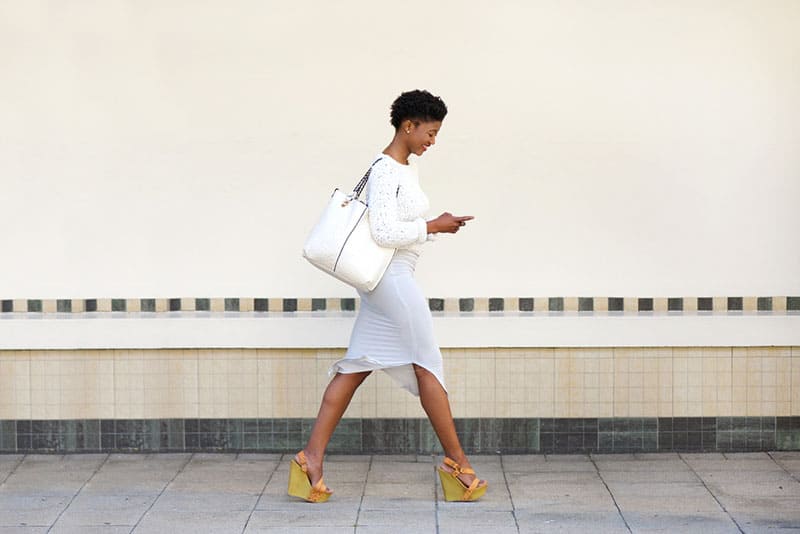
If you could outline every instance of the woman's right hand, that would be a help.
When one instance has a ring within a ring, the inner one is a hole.
[[[448,212],[444,212],[438,217],[428,222],[428,233],[437,233],[442,232],[451,233],[455,233],[470,220],[475,218],[472,216],[455,216]]]

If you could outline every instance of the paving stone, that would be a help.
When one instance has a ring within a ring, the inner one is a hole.
[[[531,511],[517,511],[516,515],[520,533],[533,533],[564,532],[568,533],[583,532],[590,532],[600,534],[606,534],[627,533],[628,531],[622,518],[616,511],[611,512],[557,513],[547,513]]]
[[[735,523],[723,512],[711,512],[686,514],[676,513],[636,512],[627,512],[623,511],[623,515],[633,532],[661,532],[668,533],[701,532],[705,534],[740,534],[739,530]]]

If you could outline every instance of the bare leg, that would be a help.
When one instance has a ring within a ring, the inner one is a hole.
[[[445,454],[463,467],[471,468],[471,465],[466,457],[456,433],[455,427],[451,412],[447,394],[436,377],[428,370],[420,366],[413,364],[418,383],[421,403],[443,447]],[[468,474],[458,476],[467,486],[475,479],[474,475]],[[446,471],[453,471],[449,467],[443,466]],[[483,486],[486,482],[482,480],[479,485]]]
[[[308,472],[312,486],[323,476],[322,464],[326,447],[337,425],[349,404],[356,390],[371,371],[348,374],[337,373],[328,385],[323,396],[317,417],[313,426],[309,441],[303,450],[307,458]]]

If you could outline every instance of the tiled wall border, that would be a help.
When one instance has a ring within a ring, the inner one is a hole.
[[[429,309],[434,312],[542,312],[623,313],[628,312],[651,313],[709,313],[714,312],[743,313],[747,312],[770,313],[800,312],[800,296],[732,297],[703,297],[490,297],[428,298]],[[40,299],[0,299],[0,313],[79,313],[102,312],[148,312],[157,313],[181,311],[186,312],[284,312],[355,311],[359,306],[359,298],[158,298]]]
[[[563,418],[484,418],[456,419],[456,428],[465,450],[470,453],[617,453],[681,451],[708,452],[784,450],[800,450],[800,416],[786,417]],[[314,421],[308,418],[285,419],[161,419],[111,420],[0,420],[0,453],[129,452],[224,451],[294,452],[305,444]],[[329,452],[357,454],[362,453],[441,453],[440,445],[427,419],[365,419],[349,418],[341,421],[329,445]]]

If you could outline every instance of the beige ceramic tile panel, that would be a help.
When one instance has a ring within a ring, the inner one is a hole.
[[[791,347],[791,376],[790,380],[791,390],[791,402],[790,411],[792,416],[800,416],[800,347]]]
[[[564,311],[574,312],[578,310],[578,305],[579,301],[578,297],[564,297]]]

